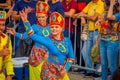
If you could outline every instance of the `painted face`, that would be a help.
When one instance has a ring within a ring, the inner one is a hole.
[[[5,21],[1,21],[0,24],[0,33],[2,33],[5,29]]]
[[[58,25],[51,25],[50,28],[51,34],[54,36],[59,35],[63,32],[63,28]]]
[[[46,14],[38,13],[37,14],[37,18],[39,23],[41,24],[45,24],[47,21],[47,15]]]

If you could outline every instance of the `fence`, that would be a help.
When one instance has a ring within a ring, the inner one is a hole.
[[[81,32],[80,34],[80,35],[77,35],[77,27],[80,27],[80,33],[81,31],[82,32],[83,29],[82,28],[84,27],[80,26],[75,26],[75,32],[74,36],[75,34],[74,41],[74,49],[75,61],[73,65],[71,66],[74,68],[78,68],[86,70],[95,71],[96,73],[97,70],[94,65],[96,64],[92,63],[92,68],[87,67],[87,63],[89,62],[84,62],[83,62],[82,58],[83,59],[82,55],[83,57],[82,52],[83,42],[80,37],[80,41],[79,48],[80,46],[79,50],[80,49],[78,54],[76,51],[76,43],[77,45],[76,41],[77,41],[76,37],[78,36],[82,36],[81,35]],[[117,62],[119,66],[120,64],[120,32],[119,34],[119,53],[118,62]],[[71,18],[69,18],[69,39],[70,37],[70,30],[71,26],[70,21],[71,23]],[[75,55],[79,54],[80,59],[78,60],[77,59],[78,56]],[[79,62],[79,64],[76,64],[76,61],[80,61]],[[88,61],[87,58],[85,61],[87,60]],[[76,20],[78,20],[77,18]],[[87,54],[87,56],[88,56],[88,55]],[[86,65],[83,65],[84,64]]]

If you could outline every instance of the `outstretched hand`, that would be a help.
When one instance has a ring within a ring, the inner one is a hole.
[[[23,22],[24,22],[28,21],[27,16],[27,12],[26,14],[24,10],[22,10],[21,12],[20,10],[20,15]]]
[[[61,76],[64,77],[67,72],[65,69],[62,69],[61,72]]]
[[[16,32],[14,28],[8,28],[7,26],[7,33],[8,33],[14,36],[16,33]]]

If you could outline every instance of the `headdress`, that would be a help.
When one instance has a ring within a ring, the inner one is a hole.
[[[60,25],[62,28],[64,25],[64,19],[61,14],[57,12],[53,12],[52,14],[51,12],[50,19],[50,25]]]
[[[4,11],[0,11],[0,21],[5,21],[6,19],[6,12]]]
[[[49,6],[47,2],[38,1],[36,4],[36,13],[39,13],[48,14],[50,6],[49,8]]]

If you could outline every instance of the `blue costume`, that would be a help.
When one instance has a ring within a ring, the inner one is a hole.
[[[32,26],[33,31],[34,29],[35,34],[39,35],[40,36],[46,37],[49,36],[50,32],[50,28],[48,24],[46,27],[40,26],[36,24],[35,24],[33,25]],[[23,34],[16,32],[16,35],[15,36],[23,40],[25,40],[29,38],[27,32],[26,32]],[[34,42],[34,46],[41,48],[47,49],[45,48],[47,47],[42,46],[44,45],[37,43],[39,42]]]
[[[59,73],[60,70],[63,69],[65,69],[67,71],[69,70],[73,62],[74,58],[73,50],[71,42],[69,38],[67,38],[63,37],[63,39],[59,41],[56,40],[52,38],[52,36],[47,37],[43,37],[38,35],[34,32],[34,33],[33,35],[33,31],[31,27],[30,26],[29,22],[25,22],[25,26],[29,36],[30,36],[30,38],[36,42],[38,42],[42,44],[47,47],[48,51],[49,51],[48,58],[46,63],[44,63],[42,70],[42,76],[40,77],[44,80],[46,80],[46,79],[42,78],[45,73],[49,73],[50,72],[45,69],[47,63],[47,65],[53,69],[53,73],[54,73],[54,69],[53,68],[58,69],[57,70],[58,72],[56,72],[55,70],[55,73]],[[48,79],[47,79],[48,80],[52,79],[50,78]],[[54,64],[54,67],[51,67],[51,66],[53,66]]]
[[[28,61],[30,65],[29,66],[30,70],[29,68],[30,72],[29,70],[30,76],[30,80],[41,80],[40,76],[39,76],[41,72],[41,70],[42,66],[44,62],[43,58],[44,60],[44,54],[42,53],[46,52],[47,54],[47,48],[41,44],[37,42],[34,42],[34,46],[33,46],[30,54],[29,59]],[[32,25],[32,27],[35,33],[40,36],[45,37],[49,36],[50,32],[49,34],[50,31],[50,29],[49,25],[42,27],[44,26],[40,26],[36,24]],[[15,36],[23,40],[27,39],[28,38],[29,38],[27,33],[26,32],[23,34],[16,32],[16,35]],[[36,58],[38,59],[35,59]]]

